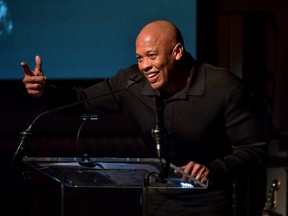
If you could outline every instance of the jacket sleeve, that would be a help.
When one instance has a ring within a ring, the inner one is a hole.
[[[236,86],[227,99],[225,107],[225,126],[227,135],[232,147],[232,153],[227,155],[223,158],[220,158],[207,164],[207,168],[211,171],[211,178],[219,178],[228,177],[234,179],[244,174],[242,173],[247,173],[266,167],[267,155],[267,141],[265,137],[265,130],[262,119],[264,117],[260,114],[261,108],[249,95],[242,85],[238,84]]]

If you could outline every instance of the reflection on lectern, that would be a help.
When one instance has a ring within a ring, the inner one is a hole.
[[[83,158],[48,158],[26,157],[22,160],[33,172],[38,172],[46,176],[53,181],[58,183],[61,190],[61,215],[69,216],[73,215],[77,216],[84,215],[113,215],[120,212],[125,213],[125,215],[147,215],[149,211],[149,206],[151,191],[154,190],[153,195],[155,198],[155,191],[163,193],[167,190],[179,191],[183,190],[207,189],[208,183],[204,184],[195,179],[191,176],[186,174],[182,171],[192,182],[182,182],[182,176],[178,176],[174,173],[175,169],[180,169],[173,164],[169,164],[169,173],[165,180],[162,179],[161,169],[165,163],[165,159],[155,158],[89,158],[89,163],[83,162]],[[89,164],[89,166],[84,165]]]

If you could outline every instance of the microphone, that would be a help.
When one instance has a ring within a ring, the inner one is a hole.
[[[159,181],[163,183],[165,183],[167,182],[166,178],[167,178],[169,174],[169,170],[170,162],[169,158],[167,158],[167,155],[163,155],[165,156],[165,162],[163,161],[161,148],[163,140],[162,139],[162,135],[160,127],[158,111],[159,108],[161,108],[160,103],[160,99],[157,95],[156,102],[156,110],[152,107],[147,104],[143,99],[134,94],[132,93],[134,92],[129,91],[130,94],[137,99],[143,104],[154,112],[155,116],[156,126],[154,127],[156,128],[151,130],[151,134],[153,138],[156,145],[156,147],[157,155],[160,161],[160,168]]]
[[[143,104],[151,110],[152,110],[155,115],[155,119],[156,125],[155,129],[153,129],[151,130],[151,134],[153,138],[156,145],[157,156],[160,158],[161,158],[161,148],[162,136],[159,124],[159,118],[157,110],[150,106],[141,98],[129,91],[129,93]]]
[[[162,139],[161,139],[162,137],[159,125],[160,124],[156,123],[156,128],[151,130],[151,133],[153,137],[156,144],[157,157],[158,156],[160,159],[161,155],[161,145]]]
[[[27,130],[30,130],[37,120],[43,116],[69,108],[79,105],[88,101],[106,96],[126,89],[137,83],[139,83],[143,78],[140,76],[136,74],[132,74],[129,80],[125,83],[123,88],[113,90],[101,95],[97,95],[97,96],[86,99],[83,99],[69,104],[65,105],[49,110],[45,111],[36,117],[30,125]]]
[[[133,85],[142,81],[143,79],[143,77],[142,77],[137,74],[132,74],[130,78],[124,85],[124,89],[127,88],[131,87]]]
[[[28,127],[27,129],[21,132],[20,133],[21,136],[20,143],[14,153],[12,160],[13,165],[16,158],[20,151],[24,149],[24,144],[30,142],[31,142],[31,137],[32,135],[31,130],[34,124],[41,118],[46,115],[70,108],[79,105],[88,101],[103,97],[112,94],[125,90],[129,88],[133,85],[142,81],[143,78],[138,74],[133,73],[135,74],[132,74],[129,80],[124,84],[123,88],[116,89],[112,91],[110,91],[104,94],[98,95],[94,97],[89,98],[80,100],[72,103],[68,104],[52,109],[45,111],[41,113],[37,116],[36,117]]]

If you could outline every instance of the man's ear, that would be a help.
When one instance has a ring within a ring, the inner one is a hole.
[[[175,57],[175,60],[180,60],[184,52],[184,47],[181,43],[177,43],[174,47],[173,49],[173,53]]]

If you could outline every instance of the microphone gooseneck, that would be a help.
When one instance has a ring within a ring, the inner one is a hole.
[[[81,116],[81,117],[83,121],[79,128],[78,128],[76,141],[77,153],[78,154],[80,154],[80,133],[82,130],[82,129],[87,122],[90,121],[98,120],[99,116],[98,118],[98,115],[92,114],[85,114]]]
[[[161,158],[161,148],[162,136],[159,124],[159,118],[157,110],[150,106],[141,98],[129,91],[129,93],[144,105],[150,109],[151,110],[152,110],[155,116],[155,129],[153,129],[151,130],[151,134],[153,138],[156,145],[157,156],[160,158]]]
[[[170,163],[167,157],[165,155],[165,161],[163,160],[162,149],[161,150],[163,140],[162,137],[163,136],[161,132],[160,126],[160,122],[158,112],[159,106],[158,108],[159,102],[159,98],[156,98],[157,102],[157,108],[155,109],[147,104],[143,99],[134,94],[132,93],[134,92],[129,91],[130,94],[140,101],[140,102],[151,110],[152,110],[155,116],[155,129],[152,129],[151,132],[152,138],[153,138],[156,145],[156,149],[157,155],[160,161],[160,168],[159,181],[163,183],[166,183],[166,177],[167,179]]]
[[[19,152],[24,150],[24,145],[25,147],[30,146],[30,145],[32,138],[32,134],[29,128],[25,130],[20,132],[20,143],[17,148],[13,155],[11,164],[14,165],[14,163],[18,154],[19,154]]]
[[[47,115],[53,113],[73,107],[79,105],[88,101],[103,97],[112,94],[122,91],[130,87],[135,84],[140,82],[143,78],[138,74],[132,74],[130,78],[127,82],[126,82],[122,88],[116,89],[112,91],[110,91],[104,94],[98,95],[94,97],[89,98],[80,100],[72,103],[68,104],[52,109],[45,111],[41,113],[37,116],[36,117],[28,127],[28,128],[21,132],[20,133],[21,136],[20,143],[14,153],[12,160],[13,165],[15,161],[17,156],[21,150],[24,150],[24,146],[25,147],[29,145],[27,144],[31,142],[32,133],[31,131],[33,126],[38,120]]]

